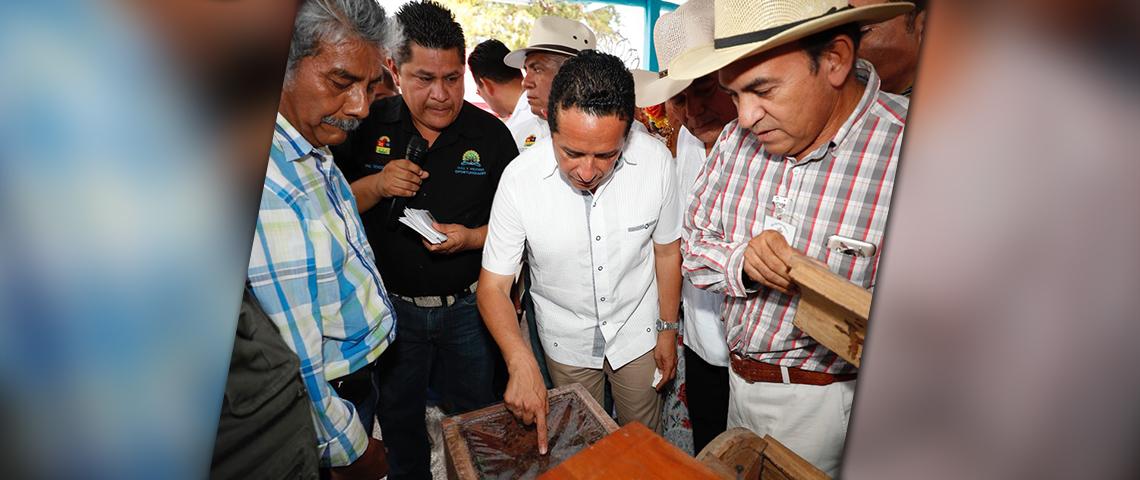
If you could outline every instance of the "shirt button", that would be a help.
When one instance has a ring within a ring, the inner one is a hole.
[[[558,343],[556,341],[555,343],[554,341],[553,346],[558,347]]]
[[[600,265],[598,268],[598,271],[602,271],[603,269],[602,265],[601,267]]]
[[[605,325],[607,325],[607,323],[608,322],[604,321],[602,323],[603,327]]]
[[[651,329],[649,328],[647,328],[647,332],[651,332]]]
[[[606,298],[605,297],[601,297],[600,300],[601,302],[605,302],[606,300]]]
[[[601,239],[601,236],[596,236],[595,240],[598,241],[602,240]]]

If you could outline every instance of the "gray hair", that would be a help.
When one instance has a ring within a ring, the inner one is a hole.
[[[294,24],[294,32],[287,61],[286,78],[290,77],[297,64],[302,58],[318,54],[322,41],[335,43],[354,36],[376,45],[386,52],[390,50],[390,46],[399,44],[401,37],[399,25],[386,19],[386,13],[376,0],[305,0],[298,11]]]

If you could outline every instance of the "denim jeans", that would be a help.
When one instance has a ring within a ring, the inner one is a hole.
[[[471,294],[446,307],[431,308],[419,307],[394,297],[392,301],[397,317],[397,339],[379,359],[376,371],[380,394],[378,416],[390,466],[389,479],[430,479],[430,447],[425,422],[425,405],[433,368],[437,371],[443,408],[447,414],[458,414],[483,407],[498,400],[493,384],[495,358],[499,353],[478,312],[475,295]]]

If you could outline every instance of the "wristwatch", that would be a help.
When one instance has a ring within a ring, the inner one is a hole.
[[[656,321],[656,328],[657,332],[660,332],[668,330],[678,330],[680,327],[680,322],[666,322],[659,318]]]

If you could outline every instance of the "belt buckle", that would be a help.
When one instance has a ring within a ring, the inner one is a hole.
[[[419,307],[426,308],[437,308],[443,306],[443,298],[436,296],[431,296],[427,297],[414,297],[414,304]]]

